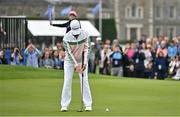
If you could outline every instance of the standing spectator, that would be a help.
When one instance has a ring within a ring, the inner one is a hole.
[[[41,60],[40,63],[41,68],[42,67],[49,68],[53,68],[54,64],[53,61],[50,56],[50,52],[46,51],[43,55]]]
[[[121,76],[119,77],[123,76],[123,55],[119,45],[116,45],[114,48],[114,52],[110,55],[112,68],[111,69],[111,74],[114,76]]]
[[[7,64],[7,62],[5,58],[4,59],[4,54],[3,50],[0,50],[0,64]]]
[[[129,49],[127,45],[124,51],[123,62],[123,75],[126,77],[134,77],[134,67],[133,62],[128,56],[128,49]]]
[[[154,69],[156,69],[155,74],[157,78],[157,79],[164,80],[165,79],[168,66],[168,62],[166,58],[165,59],[164,55],[162,51],[160,51],[157,58],[156,59],[155,64],[156,68]]]
[[[59,57],[58,51],[56,50],[54,51],[53,51],[52,55],[53,53],[53,58],[54,68],[57,69],[62,69],[63,67],[63,65],[61,59]]]
[[[167,55],[167,52],[166,41],[162,41],[160,46],[161,47],[157,49],[156,57],[158,57],[159,53],[162,52],[163,52],[163,55],[166,59]]]
[[[172,79],[176,80],[180,80],[180,67],[179,67],[175,75],[175,77],[174,75]]]
[[[170,77],[175,75],[177,71],[180,66],[180,64],[179,57],[177,56],[172,58],[171,59],[171,60],[169,64],[169,73]]]
[[[103,50],[100,51],[100,60],[99,64],[100,62],[99,66],[100,70],[99,70],[101,75],[102,74],[110,75],[110,55],[111,51],[109,47],[109,45],[105,44]]]
[[[95,43],[93,42],[91,42],[91,47],[89,55],[89,63],[88,61],[89,65],[88,63],[88,69],[90,73],[95,73],[96,71],[96,54],[95,56],[96,52]]]
[[[115,51],[116,46],[119,45],[119,41],[116,39],[114,39],[112,45],[112,51]]]
[[[134,65],[135,69],[134,67],[135,71],[134,69],[135,73],[135,77],[140,78],[144,78],[145,67],[144,64],[145,54],[143,52],[139,51],[135,52],[133,59],[134,61]]]
[[[7,64],[11,64],[11,55],[12,51],[10,47],[6,47],[8,48],[4,51],[4,58],[6,59],[7,63]]]
[[[64,50],[60,50],[58,51],[59,55],[59,59],[60,59],[62,64],[62,68],[64,68],[64,63],[65,55],[65,51]]]
[[[153,62],[151,60],[147,65],[147,67],[145,69],[145,78],[152,79],[154,78],[154,73],[153,66]]]
[[[11,65],[22,65],[23,58],[21,54],[21,52],[19,48],[14,48],[14,50],[12,54],[11,55]]]
[[[22,64],[23,65],[25,66],[27,62],[27,58],[25,57],[27,57],[25,53],[24,54],[25,49],[23,49],[22,48],[21,53],[23,59]]]
[[[24,52],[26,54],[27,58],[27,64],[25,65],[33,67],[38,67],[38,58],[41,54],[41,53],[32,43],[28,45]]]
[[[99,37],[96,38],[95,47],[98,51],[103,48],[102,39]]]
[[[101,54],[100,53],[103,49],[103,43],[100,37],[98,37],[97,39],[96,37],[95,47],[95,51],[94,49],[95,53],[95,66],[100,66],[100,61],[99,61],[101,58]],[[95,67],[95,69],[96,69],[96,68]]]
[[[131,43],[129,48],[128,51],[127,56],[128,54],[129,59],[131,59],[132,61],[135,51],[135,44],[133,43]]]
[[[146,67],[149,62],[153,60],[153,56],[152,53],[153,55],[152,51],[152,47],[149,43],[147,46],[146,44],[146,49],[144,55],[145,55],[144,66]]]
[[[57,42],[56,45],[58,51],[63,50],[63,46],[62,42]]]
[[[178,49],[177,51],[177,46],[175,45],[173,40],[171,40],[168,47],[168,57],[171,58],[175,57],[177,55]]]

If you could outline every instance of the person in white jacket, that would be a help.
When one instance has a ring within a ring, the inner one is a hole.
[[[92,109],[92,100],[91,93],[88,81],[88,58],[90,46],[90,42],[88,33],[80,28],[80,22],[77,20],[72,20],[70,24],[71,30],[67,33],[65,35],[63,39],[63,42],[65,50],[64,69],[64,83],[61,98],[61,110],[62,112],[66,112],[68,109],[69,104],[70,106],[71,98],[72,80],[73,75],[74,71],[78,72],[79,73],[80,81],[82,81],[83,81],[83,83],[81,82],[81,89],[82,97],[86,112],[87,111],[91,111]],[[82,60],[82,56],[84,56],[83,62]],[[82,63],[84,63],[83,65],[82,67]],[[82,76],[83,73],[83,77]]]

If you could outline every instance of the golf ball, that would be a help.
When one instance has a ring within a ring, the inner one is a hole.
[[[106,108],[105,111],[108,112],[109,112],[109,108]]]

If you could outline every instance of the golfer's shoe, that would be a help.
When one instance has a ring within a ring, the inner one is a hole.
[[[67,112],[68,108],[67,110],[67,107],[61,107],[61,112]]]
[[[86,107],[85,110],[87,112],[91,112],[92,111],[92,107]]]

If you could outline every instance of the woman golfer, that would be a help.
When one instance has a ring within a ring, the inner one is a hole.
[[[65,23],[61,24],[53,24],[51,20],[50,21],[50,25],[58,27],[66,27],[66,33],[67,33],[71,30],[70,25],[71,21],[77,19],[77,13],[74,11],[70,11],[68,15],[69,19],[69,21]]]
[[[78,72],[79,73],[80,81],[82,81],[81,84],[81,89],[82,99],[85,107],[85,111],[91,111],[92,109],[92,100],[91,93],[88,81],[88,59],[90,44],[88,33],[80,28],[80,22],[77,20],[73,20],[70,22],[70,26],[71,30],[67,33],[65,35],[63,39],[64,46],[65,50],[64,72],[64,83],[61,98],[61,110],[62,112],[66,112],[68,109],[69,104],[70,106],[71,99],[72,79],[74,71]]]

